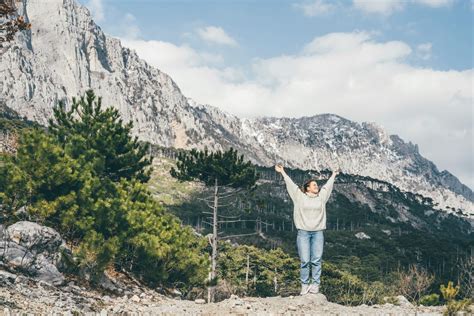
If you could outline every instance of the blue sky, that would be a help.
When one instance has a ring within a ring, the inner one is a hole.
[[[265,58],[282,54],[291,54],[314,37],[333,32],[349,32],[356,29],[380,31],[379,40],[399,40],[415,45],[427,42],[432,43],[433,55],[429,62],[421,59],[412,59],[413,63],[442,70],[471,68],[473,61],[472,55],[473,19],[472,3],[468,0],[445,1],[447,5],[431,6],[405,1],[395,1],[405,3],[405,8],[385,13],[370,13],[354,7],[351,1],[326,1],[337,7],[327,13],[313,16],[305,15],[303,9],[299,9],[298,4],[310,4],[314,1],[254,0],[220,0],[210,1],[188,0],[136,0],[132,1],[110,0],[102,0],[104,18],[99,24],[108,33],[115,36],[124,36],[123,25],[116,22],[123,19],[126,14],[131,14],[137,19],[133,22],[140,28],[140,37],[145,40],[158,39],[178,44],[187,43],[198,49],[206,49],[225,54],[227,63],[246,65],[251,58],[258,57]],[[209,47],[208,43],[188,38],[184,35],[206,25],[218,25],[239,42],[239,47]],[[81,0],[85,4],[96,2]]]
[[[459,177],[462,182],[474,189],[473,92],[473,27],[474,2],[470,0],[297,0],[293,1],[273,0],[218,0],[210,1],[188,0],[81,0],[93,13],[96,21],[105,32],[121,39],[124,45],[136,50],[140,57],[171,76],[185,94],[200,103],[213,105],[241,117],[272,116],[300,117],[324,113],[334,113],[358,122],[369,121],[378,123],[390,134],[397,134],[405,140],[418,144],[422,155],[433,161],[441,171],[446,169]]]

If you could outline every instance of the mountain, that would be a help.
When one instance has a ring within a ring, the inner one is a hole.
[[[122,46],[119,40],[106,35],[94,22],[89,11],[74,0],[24,0],[18,9],[32,24],[31,31],[18,35],[15,43],[0,59],[0,98],[8,107],[31,120],[45,125],[52,114],[52,109],[59,101],[70,102],[71,98],[82,94],[90,87],[103,98],[103,104],[117,108],[126,122],[130,121],[134,123],[133,133],[142,140],[165,147],[223,149],[233,146],[255,163],[268,166],[280,160],[290,167],[305,169],[324,169],[339,164],[344,172],[375,178],[394,184],[402,190],[419,194],[433,199],[439,209],[471,217],[474,215],[474,192],[447,171],[439,171],[435,164],[420,155],[417,145],[405,142],[396,135],[388,135],[383,128],[374,123],[357,123],[333,114],[322,114],[311,117],[293,118],[240,118],[208,105],[201,105],[184,96],[171,77],[140,59],[134,51]]]

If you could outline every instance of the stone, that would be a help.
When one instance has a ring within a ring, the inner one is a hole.
[[[400,306],[409,307],[413,307],[412,303],[409,302],[407,298],[406,299],[403,295],[400,295],[396,296],[396,298],[397,299]]]
[[[0,270],[0,282],[4,282],[7,281],[11,282],[15,282],[17,275],[14,274],[3,270]]]
[[[60,234],[50,227],[43,226],[33,222],[25,221],[19,221],[2,230],[0,245],[1,260],[11,269],[21,271],[39,280],[56,285],[62,284],[65,280],[63,275],[59,270],[63,267],[62,256],[71,254]]]
[[[289,311],[296,311],[297,309],[297,307],[293,305],[289,305],[288,308]]]
[[[194,303],[195,302],[197,304],[204,304],[207,302],[203,299],[195,299]]]
[[[182,291],[181,293],[178,289],[173,289],[171,292],[172,295],[175,296],[180,296],[182,295]]]
[[[134,295],[129,299],[132,301],[136,303],[140,302],[140,298],[136,295]]]
[[[355,237],[359,239],[370,239],[372,238],[363,232],[358,232],[360,233],[355,234]]]

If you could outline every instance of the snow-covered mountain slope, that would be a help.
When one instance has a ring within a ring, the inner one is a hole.
[[[18,35],[15,43],[0,59],[0,98],[11,108],[29,119],[45,124],[52,115],[52,107],[62,100],[69,103],[71,98],[82,94],[90,87],[103,98],[104,105],[117,107],[125,121],[134,121],[133,133],[141,139],[158,145],[181,148],[198,148],[223,149],[233,146],[246,155],[248,159],[260,164],[269,165],[281,160],[289,166],[305,169],[317,169],[340,166],[344,172],[364,175],[390,182],[405,190],[431,197],[442,208],[450,212],[460,210],[466,214],[474,215],[474,192],[447,171],[440,172],[433,163],[421,156],[416,145],[405,142],[395,135],[389,135],[380,127],[373,123],[357,123],[332,114],[324,114],[296,119],[284,118],[267,118],[243,119],[224,112],[215,107],[197,104],[184,96],[170,76],[152,67],[138,57],[135,52],[122,46],[119,40],[106,35],[94,22],[89,11],[74,0],[23,0],[19,10],[32,24],[31,32]]]
[[[244,144],[243,149],[251,150],[257,162],[263,165],[270,165],[282,160],[286,165],[297,168],[318,170],[340,166],[344,172],[368,176],[395,184],[402,190],[416,193],[432,198],[439,208],[451,211],[459,209],[468,214],[474,215],[474,195],[471,189],[464,185],[453,175],[445,170],[440,172],[432,162],[420,155],[418,147],[410,142],[406,143],[396,135],[388,135],[383,128],[374,123],[356,123],[333,114],[324,114],[296,119],[288,118],[231,119],[228,114],[224,115],[215,108],[200,106],[201,110],[207,112],[214,122],[223,127],[227,134],[236,135]]]

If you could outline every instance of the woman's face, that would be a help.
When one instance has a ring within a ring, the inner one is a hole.
[[[317,181],[311,181],[309,184],[308,189],[307,187],[307,192],[314,193],[312,194],[317,194],[319,192],[319,188],[316,182]]]

